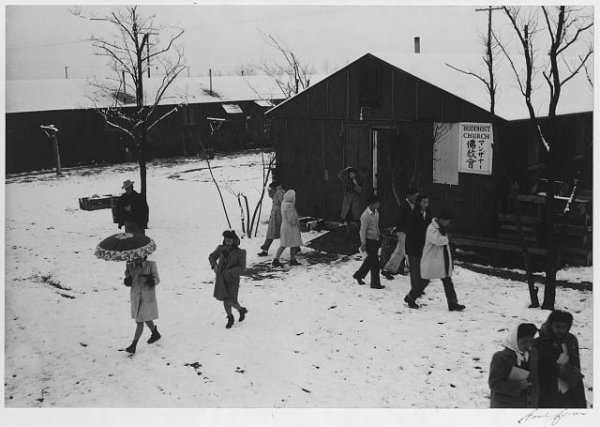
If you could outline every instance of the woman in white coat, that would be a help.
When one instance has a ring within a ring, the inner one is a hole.
[[[449,212],[445,212],[433,219],[427,229],[424,247],[420,265],[424,288],[431,279],[441,279],[443,284],[449,310],[452,311],[462,311],[466,306],[459,304],[451,277],[453,267],[452,258],[447,230],[453,215]]]
[[[271,265],[278,267],[283,266],[279,260],[285,248],[290,248],[290,265],[301,265],[296,259],[296,254],[299,248],[302,244],[299,219],[295,206],[296,197],[294,190],[288,190],[284,195],[282,204],[281,205],[281,212],[282,220],[280,232],[280,246],[277,251]]]
[[[142,334],[144,322],[151,331],[151,336],[147,342],[151,344],[160,339],[161,337],[154,322],[158,317],[158,311],[155,287],[160,283],[156,262],[144,258],[135,260],[126,264],[124,284],[130,288],[130,295],[131,317],[136,321],[136,329],[134,334],[134,338],[131,345],[125,349],[129,353],[135,353],[137,344]]]

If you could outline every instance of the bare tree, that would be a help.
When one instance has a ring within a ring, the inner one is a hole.
[[[114,78],[99,82],[92,83],[99,90],[101,95],[115,101],[112,106],[100,106],[95,109],[104,117],[107,124],[121,131],[129,137],[134,143],[140,168],[141,192],[146,197],[146,143],[148,133],[161,121],[179,109],[179,105],[160,115],[157,108],[169,87],[185,68],[182,48],[176,43],[185,31],[181,29],[173,29],[154,23],[155,15],[146,17],[139,13],[137,6],[131,6],[121,10],[114,11],[102,17],[84,16],[77,10],[72,11],[73,14],[92,21],[102,21],[112,25],[116,33],[110,38],[92,36],[90,40],[96,51],[96,55],[106,57],[114,73]],[[144,77],[147,71],[149,78],[151,65],[161,70],[157,86],[152,91],[145,87]],[[134,108],[126,104],[135,104]]]
[[[485,51],[483,61],[486,66],[487,76],[483,75],[456,67],[450,64],[445,64],[455,70],[474,77],[481,81],[485,87],[489,95],[490,101],[490,110],[492,121],[493,142],[492,149],[494,153],[501,170],[501,174],[509,186],[516,213],[517,227],[521,248],[521,253],[524,263],[526,272],[531,304],[529,308],[536,308],[540,306],[537,293],[538,289],[535,285],[535,280],[533,275],[531,258],[530,257],[527,243],[523,229],[523,220],[519,201],[517,196],[518,190],[518,186],[510,175],[506,166],[499,152],[497,127],[498,121],[495,113],[496,97],[498,83],[496,79],[497,67],[500,51],[500,44],[494,34],[492,22],[492,13],[496,10],[502,10],[502,8],[492,8],[491,6],[487,8],[488,16],[488,21],[487,34],[481,36],[481,41]],[[484,11],[487,9],[475,9],[478,11]]]
[[[275,49],[282,55],[282,62],[272,62],[264,61],[255,67],[260,70],[272,79],[288,99],[298,93],[302,90],[308,88],[310,84],[310,75],[312,72],[312,66],[304,63],[300,57],[277,36],[259,31],[264,41],[270,46]]]
[[[509,62],[528,109],[531,121],[536,131],[536,138],[546,154],[546,167],[548,183],[546,193],[546,214],[545,223],[548,253],[546,267],[545,293],[542,308],[550,310],[554,309],[556,288],[556,274],[559,264],[554,215],[555,173],[558,159],[554,148],[556,131],[556,111],[563,87],[585,67],[593,52],[593,48],[589,46],[583,55],[578,55],[576,60],[569,60],[566,51],[582,41],[582,36],[588,35],[593,24],[593,18],[581,8],[562,6],[549,8],[543,6],[539,8],[503,7],[503,9],[519,41],[523,60],[525,64],[524,72],[517,69],[516,62],[503,44],[498,44]],[[534,71],[541,68],[550,94],[550,100],[548,108],[548,126],[545,132],[541,129],[532,100]],[[550,44],[547,63],[540,67],[535,66],[535,48],[533,36],[543,30],[539,24],[541,10]]]

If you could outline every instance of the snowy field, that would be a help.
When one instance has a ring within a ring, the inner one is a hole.
[[[109,210],[85,211],[78,208],[78,197],[119,193],[124,179],[133,179],[139,192],[139,175],[135,164],[72,170],[59,179],[50,172],[6,177],[5,372],[4,402],[6,408],[57,407],[125,408],[130,407],[352,408],[487,408],[489,404],[488,372],[490,359],[509,329],[526,320],[540,325],[549,312],[528,308],[527,284],[479,274],[457,267],[454,279],[460,302],[468,307],[463,313],[448,312],[441,283],[435,282],[428,287],[421,311],[408,309],[402,299],[409,288],[409,278],[383,279],[384,291],[358,285],[350,278],[361,262],[355,258],[320,256],[306,247],[299,256],[302,266],[270,271],[257,253],[265,233],[271,201],[266,197],[258,237],[243,240],[252,277],[242,277],[239,302],[250,310],[245,321],[226,331],[223,305],[212,297],[213,275],[206,257],[218,244],[227,225],[216,190],[201,159],[153,162],[148,169],[149,234],[159,247],[150,258],[157,261],[161,282],[157,289],[160,318],[157,323],[163,339],[148,346],[146,329],[133,359],[119,351],[131,342],[135,325],[129,314],[129,290],[122,284],[124,265],[97,260],[93,254],[97,242],[118,231]],[[588,406],[593,401],[592,372],[593,307],[591,291],[558,288],[556,307],[571,311],[576,318],[572,331],[579,339]],[[214,159],[216,177],[248,195],[252,207],[258,198],[262,176],[260,153]],[[569,268],[560,272],[560,280],[592,281],[592,268]],[[223,191],[234,227],[240,229],[238,202],[229,192]],[[303,233],[305,242],[320,234]]]

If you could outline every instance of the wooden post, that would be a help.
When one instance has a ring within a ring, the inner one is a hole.
[[[53,144],[53,149],[55,157],[56,172],[57,176],[62,177],[62,171],[59,151],[58,140],[56,134],[58,133],[58,129],[53,124],[48,126],[42,125],[39,126],[51,140]]]

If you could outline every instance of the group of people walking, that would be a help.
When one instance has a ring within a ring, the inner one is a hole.
[[[504,348],[493,355],[490,367],[488,382],[490,389],[490,407],[495,408],[586,408],[586,403],[583,378],[581,371],[578,340],[570,331],[573,321],[572,313],[555,309],[539,329],[533,323],[522,323],[510,331],[503,343]]]
[[[522,323],[510,331],[503,343],[503,349],[494,354],[491,361],[488,381],[492,408],[586,408],[586,403],[577,338],[570,331],[574,317],[568,312],[557,310],[552,312],[539,329],[533,323]],[[442,279],[449,311],[461,311],[466,307],[458,302],[452,279],[453,262],[449,244],[448,227],[452,219],[451,212],[443,212],[435,218],[429,213],[429,197],[410,187],[399,208],[394,231],[398,239],[396,247],[385,265],[381,268],[378,252],[381,245],[381,233],[379,227],[379,213],[380,203],[376,195],[369,198],[367,207],[360,216],[360,250],[366,254],[361,265],[352,277],[362,286],[366,277],[370,273],[370,288],[381,290],[380,273],[391,280],[408,266],[411,288],[404,300],[410,308],[419,308],[417,301],[431,280]],[[222,303],[227,316],[226,329],[231,328],[235,322],[232,308],[239,313],[238,321],[243,322],[249,310],[238,302],[240,278],[246,267],[246,251],[240,248],[240,240],[235,231],[227,230],[223,232],[223,241],[207,258],[215,274],[214,297]],[[124,351],[134,354],[145,324],[152,333],[147,343],[151,344],[162,338],[154,321],[159,319],[155,288],[160,282],[156,262],[144,258],[127,262],[124,283],[130,288],[131,314],[136,323],[133,341]],[[294,190],[285,191],[279,182],[271,182],[267,193],[273,201],[266,238],[258,255],[266,256],[273,241],[280,238],[280,245],[272,262],[272,266],[281,266],[279,259],[285,249],[290,248],[290,265],[300,265],[295,257],[302,243]],[[122,185],[125,192],[118,204],[118,217],[119,229],[125,224],[126,232],[143,233],[148,221],[148,210],[145,199],[133,190],[133,182],[127,181]],[[357,210],[356,196],[361,190],[358,175],[354,171],[345,180],[345,189],[350,193],[343,205],[342,218],[346,223],[354,223]]]
[[[393,231],[397,237],[397,245],[382,270],[378,253],[381,246],[381,233],[379,227],[379,213],[380,203],[378,197],[374,195],[369,198],[367,207],[360,217],[360,229],[361,251],[366,253],[363,263],[352,277],[362,286],[366,275],[370,272],[370,287],[374,289],[383,289],[380,279],[380,273],[389,280],[393,279],[395,274],[404,274],[406,263],[409,267],[411,288],[404,300],[410,308],[416,309],[421,308],[416,302],[432,279],[441,279],[444,289],[449,311],[462,311],[466,306],[459,304],[452,278],[453,263],[448,232],[448,228],[453,217],[451,212],[444,211],[434,218],[429,210],[429,198],[412,187],[407,190],[405,199],[400,204],[397,215],[396,225]],[[351,189],[346,198],[354,198],[357,190],[356,186]],[[347,220],[346,203],[342,211],[343,219]]]

